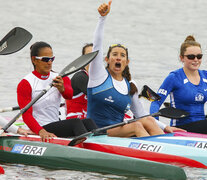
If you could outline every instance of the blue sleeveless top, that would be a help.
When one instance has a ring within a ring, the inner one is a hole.
[[[124,118],[125,112],[130,109],[131,100],[131,96],[129,94],[125,95],[124,95],[120,93],[114,88],[111,75],[109,74],[106,80],[100,85],[96,87],[90,88],[87,89],[87,96],[88,100],[87,111],[87,117],[93,119],[99,128],[110,125],[122,122]],[[130,87],[129,82],[125,79],[127,83],[128,88],[128,92],[130,91]]]

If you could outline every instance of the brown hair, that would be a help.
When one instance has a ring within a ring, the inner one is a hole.
[[[130,90],[129,94],[132,95],[134,95],[137,91],[138,93],[138,90],[136,86],[133,82],[130,82],[131,80],[131,76],[129,68],[129,66],[127,65],[122,73],[122,76],[128,80],[130,83]],[[128,49],[122,45],[118,44],[112,46],[110,46],[107,53],[107,58],[111,57],[110,56],[110,54],[113,48],[118,47],[125,49],[127,57],[127,61],[128,59]],[[107,65],[107,69],[109,66],[110,65]]]
[[[85,53],[85,50],[86,48],[91,46],[92,47],[93,47],[93,43],[87,43],[83,46],[82,51],[82,55],[86,54]]]
[[[187,48],[192,46],[196,46],[201,48],[201,47],[200,43],[196,42],[195,38],[191,35],[187,36],[185,40],[182,44],[180,48],[180,56],[182,56],[183,57],[185,52]]]

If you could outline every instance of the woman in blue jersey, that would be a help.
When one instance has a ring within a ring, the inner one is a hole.
[[[125,112],[130,109],[133,113],[136,118],[138,118],[147,114],[144,109],[138,97],[138,91],[134,81],[131,81],[131,77],[128,66],[129,62],[128,55],[128,49],[124,46],[119,44],[115,44],[110,46],[105,60],[107,64],[107,68],[104,67],[103,58],[103,46],[102,48],[103,41],[104,23],[106,19],[106,16],[110,10],[110,6],[112,1],[109,1],[109,4],[102,4],[98,9],[100,16],[99,21],[95,31],[94,37],[93,48],[94,51],[99,50],[97,57],[90,63],[89,71],[88,94],[88,102],[87,117],[93,119],[99,127],[102,127],[122,122],[123,121]],[[138,121],[108,130],[107,133],[110,136],[126,137],[135,136],[147,136],[152,135],[163,134],[164,129],[169,132],[173,131],[170,127],[165,125],[160,122],[156,121],[153,117],[149,116],[144,118],[143,118]]]
[[[151,113],[157,112],[162,104],[170,93],[170,98],[171,106],[180,109],[184,110],[190,113],[190,116],[182,119],[171,119],[171,125],[184,129],[191,132],[203,133],[207,133],[207,122],[205,119],[204,108],[204,104],[207,100],[207,71],[199,70],[202,60],[203,53],[202,55],[201,45],[197,42],[193,36],[187,36],[186,40],[182,44],[180,48],[180,60],[183,64],[183,67],[172,72],[168,75],[160,87],[157,94],[161,96],[161,100],[152,102],[150,110]]]

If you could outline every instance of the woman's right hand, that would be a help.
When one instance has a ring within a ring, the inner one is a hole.
[[[39,132],[39,136],[40,136],[43,142],[49,142],[49,139],[54,139],[52,138],[57,137],[55,134],[48,132],[44,129],[41,129]]]
[[[108,3],[108,5],[105,3],[99,6],[98,11],[101,16],[105,16],[110,12],[110,8],[111,6],[112,0],[110,0]]]

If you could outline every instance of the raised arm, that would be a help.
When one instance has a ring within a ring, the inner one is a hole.
[[[109,13],[111,4],[112,1],[109,1],[108,5],[106,4],[102,4],[98,9],[99,14],[101,15],[99,18],[98,25],[97,23],[96,29],[94,34],[93,47],[93,51],[99,50],[99,52],[95,59],[92,61],[89,67],[89,79],[88,86],[89,88],[97,86],[104,82],[108,75],[108,74],[104,66],[103,59],[103,44],[104,28],[104,24],[106,17],[107,14]]]

